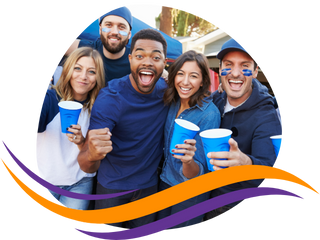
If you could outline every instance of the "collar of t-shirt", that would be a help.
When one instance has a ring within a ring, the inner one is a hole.
[[[243,102],[237,106],[233,106],[229,103],[228,98],[224,109],[224,113],[226,113],[234,109],[235,108],[239,107],[244,104],[247,100],[247,99]]]
[[[74,101],[79,103],[83,105],[90,99],[88,97],[86,100],[80,101],[74,99]]]

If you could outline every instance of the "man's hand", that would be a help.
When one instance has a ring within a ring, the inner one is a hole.
[[[86,140],[78,156],[78,162],[81,170],[87,173],[93,173],[97,171],[100,165],[101,161],[108,153],[112,151],[112,147],[111,134],[108,128],[102,129],[89,130],[87,134]]]
[[[224,90],[222,86],[222,83],[220,83],[217,90],[218,90],[219,93],[222,93]]]
[[[168,73],[165,68],[162,73],[162,76],[161,77],[165,79],[166,83],[168,80]]]
[[[208,158],[211,158],[210,162],[213,166],[213,169],[216,170],[223,169],[219,167],[228,167],[244,165],[252,165],[252,160],[238,148],[238,143],[232,138],[229,140],[230,148],[229,152],[211,152],[207,154]],[[220,158],[224,158],[228,160],[216,160]]]
[[[91,161],[95,161],[102,160],[107,154],[107,153],[111,152],[113,148],[112,147],[111,134],[108,128],[103,128],[105,129],[100,129],[90,130],[88,133],[88,160]]]

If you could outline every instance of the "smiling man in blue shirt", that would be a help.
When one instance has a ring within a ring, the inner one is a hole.
[[[65,55],[68,56],[72,52],[79,47],[89,46],[97,50],[101,54],[104,64],[105,76],[106,84],[113,79],[122,77],[130,73],[130,64],[128,58],[130,50],[127,46],[128,41],[131,37],[131,33],[132,25],[133,18],[130,11],[127,7],[122,7],[113,10],[107,13],[100,17],[99,22],[100,26],[99,30],[100,36],[96,41],[80,40],[75,40],[68,50]]]
[[[98,170],[97,194],[107,194],[139,189],[134,192],[120,197],[96,201],[96,209],[112,207],[131,202],[150,195],[156,193],[158,189],[158,180],[157,169],[163,154],[163,140],[164,125],[169,107],[163,104],[163,94],[167,84],[161,76],[166,63],[166,52],[167,44],[164,38],[158,31],[150,29],[144,29],[135,34],[133,38],[129,57],[131,69],[131,74],[119,79],[109,82],[109,86],[101,90],[93,106],[89,129],[84,146],[78,157],[78,161],[82,170],[86,172],[93,172]],[[133,228],[155,221],[155,213],[141,218],[122,223],[111,224],[118,227]]]

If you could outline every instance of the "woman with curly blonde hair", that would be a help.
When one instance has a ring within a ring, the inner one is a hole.
[[[87,174],[80,169],[77,159],[78,154],[85,140],[86,133],[88,128],[91,110],[100,90],[105,86],[103,63],[101,56],[97,51],[89,47],[83,47],[77,49],[69,56],[64,65],[62,73],[57,85],[47,91],[41,113],[38,130],[37,147],[37,158],[39,170],[42,177],[47,181],[52,184],[68,191],[86,194],[91,194],[95,173],[91,174]],[[62,133],[58,103],[62,101],[76,101],[83,105],[79,118],[78,123],[67,128],[70,133],[66,134]],[[75,199],[66,197],[51,191],[52,194],[63,204],[68,207],[76,209],[87,209],[89,204],[88,200]]]

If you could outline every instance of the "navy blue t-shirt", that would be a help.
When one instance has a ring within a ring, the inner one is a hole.
[[[152,93],[148,94],[139,94],[133,87],[128,76],[109,82],[109,85],[101,90],[94,104],[91,115],[89,130],[108,127],[113,135],[111,137],[113,149],[101,162],[98,172],[98,180],[100,184],[106,188],[122,190],[144,189],[157,184],[157,169],[163,153],[164,137],[163,139],[164,126],[169,106],[165,106],[162,98],[167,85],[162,77],[159,79]]]
[[[105,76],[106,84],[111,80],[124,77],[126,75],[131,73],[130,67],[130,63],[128,57],[130,50],[127,46],[124,55],[120,58],[115,60],[106,58],[103,52],[103,45],[100,38],[99,38],[94,42],[85,40],[81,40],[78,47],[89,46],[98,51],[102,57],[104,65]]]

